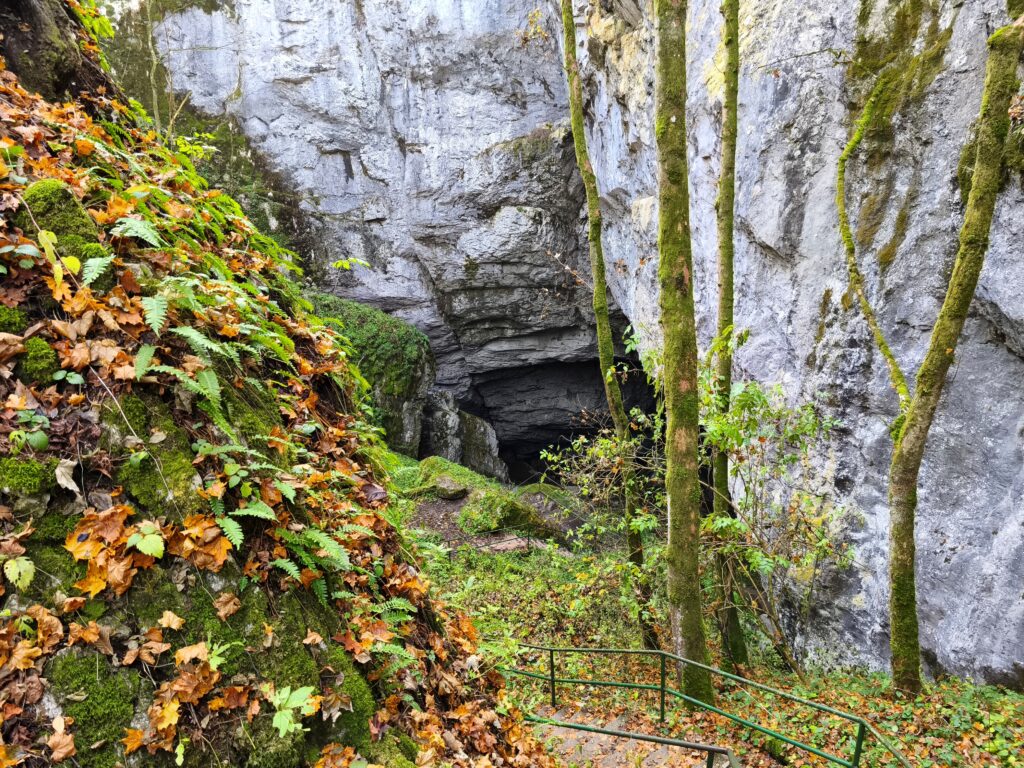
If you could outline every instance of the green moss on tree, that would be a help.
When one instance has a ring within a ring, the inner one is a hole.
[[[667,596],[675,650],[685,656],[704,663],[709,659],[703,616],[699,568],[699,533],[701,494],[698,478],[699,409],[698,396],[698,355],[695,318],[687,147],[687,97],[686,20],[688,3],[684,0],[654,0],[657,29],[656,96],[655,117],[659,175],[659,284],[664,340],[663,371],[666,423],[666,491],[669,513],[667,554]],[[710,703],[715,697],[710,675],[689,664],[684,673],[684,691],[694,698]]]
[[[0,459],[0,488],[7,494],[15,497],[32,496],[48,492],[55,487],[55,462],[9,457]]]
[[[20,309],[0,305],[0,333],[6,333],[20,335],[28,328],[28,320],[26,314]]]
[[[124,729],[130,726],[143,685],[139,674],[133,670],[123,668],[116,671],[104,656],[96,652],[71,650],[58,656],[47,666],[46,677],[52,682],[52,689],[65,714],[75,719],[74,730],[78,752],[75,759],[82,768],[112,768],[123,763],[123,750],[120,740],[124,735]]]

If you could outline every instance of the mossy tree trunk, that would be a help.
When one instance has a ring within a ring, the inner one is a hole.
[[[583,180],[587,200],[589,253],[593,284],[593,299],[599,360],[606,397],[618,441],[626,452],[623,456],[623,476],[626,532],[628,557],[641,579],[639,594],[642,604],[650,603],[650,589],[644,582],[644,554],[642,537],[631,525],[637,508],[635,467],[628,446],[631,436],[630,422],[615,370],[615,349],[609,313],[608,292],[602,238],[602,217],[597,179],[590,157],[585,131],[583,94],[576,51],[577,44],[572,0],[561,0],[565,63],[568,81],[571,121],[577,163]],[[650,620],[640,619],[645,648],[655,649],[659,647],[657,634]]]
[[[666,488],[668,503],[668,599],[675,650],[697,662],[707,662],[708,654],[703,621],[699,567],[701,494],[698,475],[698,357],[692,275],[692,251],[689,204],[686,115],[686,27],[687,5],[686,0],[655,0],[657,32],[656,95],[655,119],[659,166],[659,277],[664,346],[663,374],[667,423],[666,444]],[[684,671],[684,689],[688,695],[707,702],[713,701],[713,689],[709,673],[687,664]]]
[[[915,523],[919,477],[928,437],[983,266],[1003,165],[1004,152],[1009,129],[1009,107],[1017,86],[1017,68],[1024,45],[1024,16],[991,36],[984,89],[974,148],[974,162],[969,194],[955,262],[942,307],[932,331],[926,356],[918,370],[913,393],[868,300],[856,257],[856,247],[846,207],[845,177],[848,163],[864,139],[894,79],[894,70],[881,73],[839,161],[837,181],[837,207],[850,278],[850,285],[888,368],[893,388],[899,398],[900,414],[893,427],[894,449],[889,476],[890,529],[890,642],[894,683],[900,689],[916,694],[922,688],[915,566]]]
[[[738,137],[738,98],[740,57],[739,44],[739,0],[723,0],[722,11],[724,18],[723,41],[726,52],[723,113],[721,174],[717,207],[719,248],[718,253],[719,292],[718,299],[718,334],[724,340],[734,332],[734,224],[736,179],[736,160]],[[736,603],[732,572],[723,555],[717,561],[721,591],[721,604],[718,617],[724,659],[735,668],[748,662],[748,656]],[[713,457],[714,515],[726,517],[735,516],[729,486],[729,457],[726,451],[717,451]],[[716,377],[719,394],[718,406],[721,413],[726,414],[730,407],[733,358],[731,344],[724,344],[716,357]]]
[[[990,39],[985,85],[977,131],[976,154],[972,184],[959,241],[959,247],[945,298],[932,332],[926,356],[917,373],[916,385],[895,442],[889,485],[890,517],[890,606],[892,667],[895,685],[913,693],[921,689],[920,660],[915,575],[915,521],[919,475],[928,436],[983,267],[1001,174],[1004,149],[1009,129],[1008,109],[1017,87],[1017,67],[1024,44],[1024,19],[998,31]]]

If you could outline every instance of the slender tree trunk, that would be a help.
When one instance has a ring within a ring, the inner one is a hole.
[[[739,0],[722,0],[722,12],[724,17],[723,40],[726,52],[725,85],[723,111],[721,175],[717,205],[719,250],[718,257],[719,288],[718,305],[718,334],[723,338],[732,334],[734,322],[734,224],[738,130],[739,47]],[[735,598],[732,572],[722,554],[716,557],[721,587],[721,604],[718,617],[724,659],[734,668],[747,663],[748,656]],[[729,485],[729,459],[726,451],[716,451],[714,458],[714,514],[721,516],[734,516]],[[716,377],[719,390],[719,411],[724,414],[729,411],[733,360],[731,345],[724,345],[716,358]]]
[[[659,162],[659,275],[664,346],[663,372],[667,423],[666,448],[666,487],[668,503],[668,598],[675,649],[696,662],[707,662],[708,654],[703,621],[699,565],[700,491],[698,475],[698,357],[692,277],[692,250],[689,209],[686,115],[686,0],[654,0],[657,27],[656,100],[655,120]],[[686,664],[683,687],[689,696],[708,702],[713,701],[713,687],[708,672]]]
[[[571,120],[577,162],[584,184],[587,199],[589,251],[593,283],[593,306],[595,315],[599,360],[607,401],[617,437],[624,450],[631,436],[630,423],[619,384],[614,372],[615,358],[614,342],[609,314],[607,282],[602,240],[602,217],[597,180],[590,157],[585,131],[583,95],[576,51],[577,44],[572,0],[561,0],[566,70],[568,79]],[[644,557],[642,536],[632,529],[631,522],[637,509],[635,468],[631,456],[623,455],[623,475],[628,557],[640,574],[639,598],[642,604],[650,603],[650,588],[642,581],[644,572]],[[656,631],[650,621],[641,619],[641,627],[645,648],[654,649],[659,648]]]
[[[917,375],[916,386],[896,440],[890,475],[889,496],[891,517],[890,566],[891,651],[894,682],[901,689],[914,693],[921,689],[920,661],[915,576],[915,519],[919,475],[927,439],[982,270],[1002,170],[1004,149],[1009,127],[1008,109],[1017,87],[1016,71],[1024,42],[1023,20],[999,30],[990,38],[985,86],[977,133],[976,158],[958,251],[946,296],[931,335],[928,351]]]

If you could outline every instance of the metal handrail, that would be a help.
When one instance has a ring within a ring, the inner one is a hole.
[[[735,755],[727,748],[665,737],[593,726],[541,717],[528,715],[523,719],[535,723],[607,735],[620,738],[625,738],[704,752],[708,755],[707,768],[714,768],[714,755],[722,755],[727,758],[732,768],[742,768]]]
[[[660,721],[665,722],[667,696],[671,696],[725,717],[737,723],[780,740],[845,768],[858,768],[863,753],[864,743],[869,733],[905,768],[913,768],[910,762],[870,723],[861,717],[814,702],[666,651],[659,650],[559,647],[520,643],[521,648],[545,652],[549,655],[549,669],[546,675],[528,670],[504,669],[509,673],[544,681],[549,684],[552,706],[556,706],[556,685],[589,685],[654,691],[660,693]],[[749,687],[764,691],[802,705],[843,719],[857,726],[853,755],[848,760],[787,736],[779,732],[726,711],[676,690],[666,685],[668,661],[693,666]],[[562,654],[657,656],[660,660],[661,674],[660,685],[598,680],[586,680],[555,677],[555,653]]]

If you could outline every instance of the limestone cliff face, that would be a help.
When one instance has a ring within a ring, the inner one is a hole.
[[[866,87],[848,67],[860,39],[932,50],[896,111],[893,134],[879,139],[848,172],[849,202],[872,297],[899,361],[911,374],[921,361],[954,257],[963,207],[956,167],[979,107],[988,35],[1008,20],[1002,0],[939,3],[934,21],[924,17],[917,40],[895,40],[893,15],[899,3],[882,0],[846,3],[751,0],[743,3],[737,212],[737,326],[752,329],[751,341],[737,357],[743,374],[784,384],[792,393],[824,393],[843,425],[829,458],[834,490],[862,519],[848,532],[858,552],[853,568],[835,575],[817,603],[807,650],[824,661],[881,665],[887,660],[887,476],[892,444],[887,429],[897,410],[882,358],[876,353],[860,313],[843,300],[847,282],[835,206],[836,165]],[[999,202],[988,259],[955,368],[929,442],[922,479],[918,528],[918,589],[925,661],[932,670],[1024,683],[1024,462],[1024,389],[1020,244],[1023,195],[1019,178],[1010,178]],[[614,286],[616,299],[649,339],[656,344],[656,245],[652,33],[642,0],[615,0],[579,8],[578,21],[591,39],[586,47],[593,152],[606,199],[607,253],[624,262]],[[692,0],[690,23],[690,156],[699,316],[705,340],[714,327],[717,180],[722,79],[721,18],[716,0]]]
[[[587,287],[579,283],[582,192],[567,126],[565,85],[558,50],[550,39],[528,43],[517,36],[527,23],[523,0],[467,0],[439,3],[244,0],[211,11],[208,3],[171,13],[159,2],[154,38],[175,91],[189,94],[189,104],[208,114],[231,116],[271,168],[283,174],[303,198],[302,206],[318,225],[311,251],[320,268],[319,288],[377,306],[414,324],[429,335],[438,363],[438,383],[471,409],[501,423],[505,403],[488,397],[485,383],[497,376],[528,392],[535,375],[558,382],[556,389],[543,393],[523,428],[542,424],[546,401],[572,413],[601,402]],[[341,255],[370,264],[347,271],[329,267]],[[571,421],[562,420],[553,429],[565,433]],[[502,441],[517,442],[521,435],[505,433]],[[567,390],[578,396],[561,403]]]
[[[324,287],[397,313],[429,333],[438,357],[441,384],[488,415],[504,440],[552,427],[542,414],[600,402],[586,292],[551,256],[580,265],[581,194],[562,120],[567,111],[553,3],[541,5],[551,37],[519,42],[534,0],[289,0],[239,0],[219,11],[192,7],[164,16],[154,34],[175,88],[205,112],[231,114],[271,167],[293,181],[320,222],[320,259],[326,263],[342,254],[367,260],[372,270],[324,271]],[[824,392],[843,426],[828,460],[834,492],[852,511],[855,567],[835,575],[820,598],[806,648],[823,661],[884,665],[887,657],[887,475],[895,402],[861,317],[842,300],[847,282],[834,204],[836,164],[865,86],[848,67],[861,39],[937,49],[895,114],[892,132],[849,170],[850,204],[874,301],[898,357],[910,371],[921,359],[953,256],[962,209],[956,166],[979,105],[987,35],[1007,20],[1003,0],[939,0],[936,19],[924,18],[914,40],[892,40],[897,0],[827,1],[748,0],[743,7],[737,254],[738,324],[754,332],[737,360],[742,374],[783,383],[794,396]],[[931,669],[1020,683],[1024,677],[1024,459],[1023,263],[1016,255],[1024,193],[1014,177],[1001,195],[989,258],[956,369],[932,434],[922,480],[918,556],[923,642]],[[604,199],[609,276],[616,301],[650,347],[658,343],[652,36],[649,0],[577,0],[577,12],[593,153]],[[716,0],[691,0],[691,175],[701,330],[707,340],[714,320],[721,19]]]

